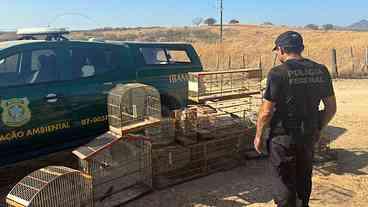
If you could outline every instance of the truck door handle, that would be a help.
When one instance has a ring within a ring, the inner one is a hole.
[[[45,98],[48,103],[56,103],[58,100],[58,98],[56,94],[51,94],[53,93],[46,95],[46,97]]]
[[[103,85],[105,86],[109,86],[113,85],[113,82],[104,82]]]

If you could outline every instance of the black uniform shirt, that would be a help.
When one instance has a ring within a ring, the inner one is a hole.
[[[319,105],[322,99],[334,95],[334,91],[332,83],[331,77],[326,67],[310,60],[306,59],[296,60],[298,59],[292,59],[276,67],[272,68],[268,75],[267,86],[264,95],[264,99],[275,103],[276,110],[271,121],[271,135],[277,125],[282,125],[285,130],[288,131],[296,129],[304,131],[301,134],[311,134],[318,128],[319,116]]]

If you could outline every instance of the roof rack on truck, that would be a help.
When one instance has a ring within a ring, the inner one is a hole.
[[[39,28],[30,28],[18,29],[16,34],[20,36],[19,40],[34,40],[38,39],[34,36],[46,36],[45,39],[45,40],[50,41],[63,41],[68,40],[64,35],[71,33],[65,28],[54,28],[46,27],[43,27]]]

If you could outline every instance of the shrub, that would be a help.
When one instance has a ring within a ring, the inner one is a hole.
[[[208,25],[209,26],[216,24],[217,20],[216,19],[211,17],[212,18],[208,18],[204,20],[204,23]]]
[[[309,24],[305,26],[306,29],[317,30],[319,30],[319,26],[314,24]]]
[[[203,18],[202,17],[198,17],[192,20],[193,25],[198,26],[203,22]]]
[[[233,19],[229,21],[229,24],[238,24],[241,22],[239,20]]]
[[[322,26],[323,29],[327,31],[328,30],[333,30],[334,29],[334,25],[330,24],[326,24]]]

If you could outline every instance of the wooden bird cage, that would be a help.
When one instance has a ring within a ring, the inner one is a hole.
[[[122,136],[127,134],[131,132],[135,132],[142,129],[159,124],[161,116],[161,108],[160,93],[154,88],[150,86],[137,83],[132,84],[118,85],[109,92],[108,97],[107,103],[108,111],[108,118],[110,131],[118,135]]]

